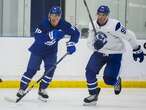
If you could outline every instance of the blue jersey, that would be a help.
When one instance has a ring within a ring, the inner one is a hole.
[[[48,19],[47,19],[43,20],[43,21],[40,25],[39,24],[35,32],[34,35],[35,40],[31,47],[29,48],[29,52],[30,51],[34,54],[39,55],[43,55],[44,57],[44,55],[57,53],[58,49],[58,41],[56,42],[52,45],[47,45],[45,44],[49,41],[51,41],[50,37],[48,35],[49,32],[55,29],[60,30],[62,30],[63,31],[65,35],[69,35],[70,37],[69,43],[70,42],[72,42],[77,43],[79,39],[80,34],[77,28],[73,26],[68,22],[62,19],[61,18],[57,26],[55,27],[53,27]],[[39,31],[37,30],[41,31],[41,33],[37,32],[36,31]]]

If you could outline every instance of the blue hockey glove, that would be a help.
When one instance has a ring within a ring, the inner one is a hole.
[[[94,48],[97,50],[101,49],[107,42],[107,37],[104,33],[100,32],[98,32],[95,37]]]
[[[67,53],[69,54],[73,54],[76,50],[75,43],[73,42],[68,42],[66,43],[67,49]]]
[[[140,44],[137,49],[133,49],[133,57],[136,62],[139,57],[140,60],[139,61],[140,63],[143,62],[144,58],[144,54],[142,50]]]
[[[64,33],[62,30],[59,30],[55,29],[50,32],[49,33],[49,38],[52,40],[58,41],[63,38],[65,34]]]

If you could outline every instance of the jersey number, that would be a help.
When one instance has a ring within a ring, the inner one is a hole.
[[[122,33],[125,34],[126,34],[126,28],[122,27],[121,30]]]
[[[35,31],[35,33],[42,33],[42,32],[38,27]]]

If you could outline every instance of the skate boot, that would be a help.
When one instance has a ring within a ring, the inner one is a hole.
[[[115,86],[114,84],[114,91],[115,95],[119,95],[121,91],[122,86],[121,81],[121,79],[120,76],[117,82]]]
[[[97,88],[97,94],[91,95],[85,98],[84,99],[84,104],[82,105],[87,106],[93,106],[97,104],[98,96],[101,89],[99,88]]]
[[[16,95],[17,97],[18,98],[23,96],[25,92],[24,90],[20,89],[19,90]]]
[[[16,103],[17,100],[22,97],[25,93],[25,91],[21,89],[20,88],[15,96],[14,95],[10,96],[7,97],[7,96],[4,98],[5,100],[11,102]]]
[[[49,97],[45,89],[39,89],[38,96],[39,94],[39,99],[42,101],[47,102],[47,101]]]

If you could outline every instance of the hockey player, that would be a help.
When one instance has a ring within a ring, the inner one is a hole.
[[[98,96],[100,92],[100,88],[98,86],[98,82],[96,76],[104,65],[106,64],[103,75],[103,79],[106,84],[108,85],[112,85],[114,88],[114,92],[116,95],[120,94],[121,90],[121,84],[120,71],[122,56],[122,54],[124,50],[124,43],[122,39],[126,39],[131,45],[133,49],[133,57],[136,62],[138,58],[141,63],[144,59],[144,54],[142,50],[140,45],[137,43],[135,35],[133,32],[125,28],[118,20],[109,18],[109,15],[110,11],[108,6],[102,5],[97,9],[97,18],[93,23],[95,27],[97,32],[96,35],[91,24],[89,24],[89,42],[90,46],[94,51],[90,58],[86,67],[86,77],[89,94],[90,94],[89,97],[84,98],[84,104],[87,105],[95,105],[98,99]]]
[[[35,40],[31,47],[30,46],[29,50],[31,53],[31,54],[26,72],[23,75],[21,79],[20,86],[20,87],[17,94],[16,95],[17,97],[21,97],[24,93],[29,83],[33,77],[39,69],[42,62],[43,60],[44,62],[44,64],[45,72],[49,70],[56,62],[57,58],[58,45],[58,41],[64,37],[64,35],[68,35],[70,36],[70,40],[66,43],[67,49],[67,53],[69,54],[73,54],[76,50],[75,44],[78,42],[80,34],[77,28],[61,18],[62,12],[61,8],[58,6],[53,6],[50,10],[48,16],[36,29],[34,33],[34,36]],[[42,79],[40,83],[38,94],[40,99],[46,101],[47,101],[48,97],[48,95],[46,91],[46,89],[51,81],[52,80],[55,69],[53,69],[53,70],[45,75]]]

